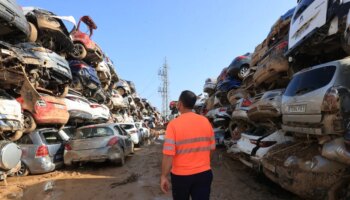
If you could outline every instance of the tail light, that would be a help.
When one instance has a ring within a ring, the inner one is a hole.
[[[250,143],[256,145],[257,144],[257,140],[250,139]]]
[[[81,63],[76,64],[72,65],[77,68],[80,68],[81,69],[86,67],[87,66]]]
[[[72,149],[72,147],[68,144],[65,145],[65,150],[67,151],[71,151]]]
[[[247,99],[243,99],[243,101],[241,105],[243,107],[248,107],[253,103],[251,101]]]
[[[112,146],[118,143],[118,137],[114,137],[112,138],[111,138],[107,144],[107,146]]]
[[[238,61],[248,58],[245,56],[238,56],[236,59],[236,61]]]
[[[325,95],[322,103],[321,110],[325,112],[331,112],[338,111],[340,109],[339,100],[339,93],[337,89],[337,88],[332,87],[328,89]]]
[[[224,108],[219,108],[219,112],[226,112],[227,110],[227,108],[222,107]]]
[[[45,101],[41,99],[36,102],[36,106],[42,107],[46,107],[47,105]]]
[[[93,104],[89,106],[92,108],[96,108],[101,107],[101,106],[97,104]]]
[[[288,41],[285,41],[281,43],[276,46],[276,50],[281,50],[285,49],[288,45]]]
[[[36,152],[35,157],[45,157],[49,155],[48,147],[44,145],[40,145],[42,146],[39,146]]]

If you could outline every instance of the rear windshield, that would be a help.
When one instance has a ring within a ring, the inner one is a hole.
[[[293,77],[293,78],[289,84],[284,95],[287,96],[293,96],[300,95],[311,92],[318,89],[323,87],[330,83],[331,80],[334,75],[336,68],[335,66],[327,66],[325,67],[319,68],[304,72],[297,75]]]
[[[64,128],[63,130],[70,138],[74,137],[75,131],[77,129],[73,128]]]
[[[134,128],[135,126],[131,124],[120,124],[119,126],[126,130],[128,130]]]
[[[63,142],[62,138],[60,136],[58,133],[59,132],[43,132],[39,134],[41,135],[43,140],[44,140],[46,144],[59,144]]]
[[[315,1],[313,0],[301,0],[298,4],[297,8],[296,8],[294,17],[293,18],[293,24],[295,20],[298,19],[301,14]]]
[[[78,130],[75,136],[75,139],[91,138],[98,137],[112,136],[113,134],[113,130],[108,127],[90,127],[88,128],[83,128]]]

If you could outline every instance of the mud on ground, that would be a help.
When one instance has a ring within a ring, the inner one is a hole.
[[[59,200],[82,199],[86,200],[95,199],[104,199],[156,200],[171,200],[171,194],[164,194],[160,191],[159,184],[162,145],[160,141],[156,141],[144,146],[140,149],[137,149],[136,154],[129,157],[124,167],[116,167],[108,163],[86,164],[76,169],[64,169],[44,175],[33,175],[25,177],[9,177],[8,184],[6,188],[3,182],[0,182],[0,199],[19,199],[30,200],[34,199],[47,200]],[[211,199],[216,200],[224,200],[243,199],[254,200],[267,199],[271,200],[294,199],[299,199],[262,176],[257,174],[229,156],[222,149],[218,149],[215,154],[212,165],[214,176]]]

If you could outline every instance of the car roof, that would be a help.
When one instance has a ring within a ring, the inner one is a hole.
[[[89,125],[77,128],[78,129],[88,128],[103,127],[108,127],[118,125],[117,123],[103,123],[101,124]]]

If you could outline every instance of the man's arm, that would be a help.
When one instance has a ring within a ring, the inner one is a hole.
[[[168,179],[168,176],[170,173],[172,165],[173,156],[167,155],[163,155],[162,166],[161,183],[161,190],[165,193],[167,193],[169,191],[170,187],[170,183]]]

